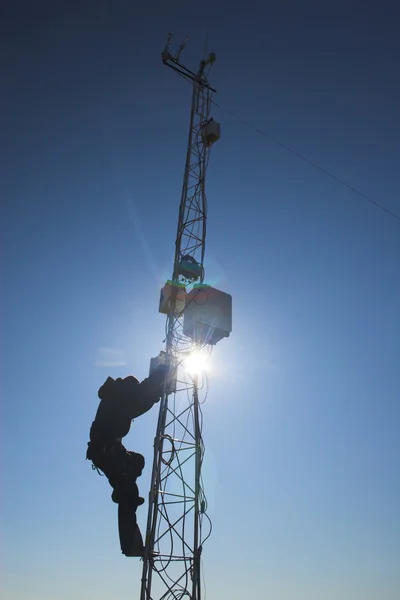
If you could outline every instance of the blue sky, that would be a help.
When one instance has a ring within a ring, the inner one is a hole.
[[[363,3],[271,2],[224,3],[150,2],[134,9],[129,2],[37,2],[34,7],[15,1],[3,20],[2,169],[2,507],[3,596],[9,600],[79,600],[139,597],[141,563],[120,556],[115,511],[107,482],[92,472],[85,456],[88,431],[97,406],[97,390],[108,375],[147,377],[149,360],[163,347],[164,319],[157,313],[159,289],[171,272],[186,145],[191,88],[161,64],[160,55],[168,31],[175,31],[177,43],[188,33],[191,37],[183,58],[196,68],[208,28],[209,48],[218,55],[213,74],[217,102],[329,170],[394,211],[400,214],[399,135],[398,20],[385,1],[372,10]],[[399,456],[400,223],[217,108],[212,115],[222,123],[222,138],[212,151],[207,181],[209,208],[206,266],[207,280],[234,296],[234,332],[214,350],[204,429],[206,452],[204,474],[214,531],[203,552],[208,600],[267,598],[277,600],[396,600],[400,595]],[[147,494],[157,413],[155,409],[133,424],[126,446],[144,454],[148,463],[139,486]],[[147,510],[141,509],[139,520],[143,526]]]

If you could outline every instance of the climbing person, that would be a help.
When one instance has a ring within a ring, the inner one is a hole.
[[[92,461],[93,468],[104,473],[113,489],[112,500],[118,504],[118,523],[121,551],[126,556],[143,556],[144,548],[142,536],[136,520],[136,510],[145,500],[140,496],[136,480],[141,474],[145,464],[144,457],[140,454],[126,450],[121,441],[129,432],[132,421],[152,408],[161,399],[166,372],[166,365],[162,365],[140,384],[134,376],[115,379],[108,377],[98,392],[100,401],[95,418],[90,429],[90,440],[85,458]]]

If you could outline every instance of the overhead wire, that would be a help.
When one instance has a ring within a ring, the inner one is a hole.
[[[334,174],[260,128],[247,121],[208,97],[207,100],[215,106],[241,123],[257,132],[330,178],[389,215],[393,218],[400,221],[400,216],[390,210]],[[183,464],[178,457],[178,453],[174,452],[174,444],[172,444],[171,458],[165,465],[167,472],[172,470],[171,465],[173,458],[177,458],[177,465],[174,470],[179,472],[179,478],[183,485],[182,493],[183,503],[183,519],[180,525],[182,531],[178,533],[169,517],[165,494],[167,487],[167,477],[163,481],[161,487],[162,492],[161,503],[161,513],[167,524],[170,536],[170,554],[166,559],[160,561],[162,566],[158,571],[163,573],[173,559],[174,543],[174,538],[182,543],[182,553],[186,564],[187,559],[185,537],[186,504],[188,500],[182,468]],[[202,474],[199,483],[199,497],[201,509],[200,524],[200,540],[201,546],[211,534],[212,528],[212,522],[207,513],[208,504],[204,489]],[[200,392],[205,386],[205,397],[198,405],[199,414],[200,454],[200,463],[202,466],[205,448],[202,436],[203,422],[202,404],[206,401],[208,393],[208,380],[205,375],[205,382],[198,388]],[[193,404],[189,398],[189,404],[186,423],[183,427],[183,433],[179,449],[181,450],[185,439],[189,419],[193,417]],[[186,591],[188,587],[188,570],[185,574],[185,585],[181,587],[180,594],[189,595]],[[209,524],[208,534],[203,538],[203,520],[204,516]],[[172,331],[177,322],[182,315],[183,311],[177,316],[173,316]],[[204,176],[207,169],[209,157],[209,152],[205,163]],[[176,585],[177,583],[166,573],[166,577],[171,581],[172,585]],[[159,539],[161,521],[159,521],[157,531],[157,536]],[[175,431],[176,419],[173,423],[173,440],[175,437]],[[173,595],[173,587],[169,586],[169,594]],[[199,231],[197,237],[201,237]],[[168,328],[166,323],[166,335]],[[189,396],[189,388],[187,392]],[[173,413],[175,414],[175,407]]]
[[[386,213],[393,218],[400,221],[400,216],[372,198],[323,167],[316,163],[278,139],[259,127],[244,119],[236,114],[213,100],[211,100],[212,104],[227,114],[228,114],[243,124],[257,132],[303,161],[308,164],[365,200]]]
[[[232,111],[226,108],[211,98],[209,102],[241,123],[257,132],[303,161],[349,190],[363,199],[381,210],[396,220],[400,221],[400,215],[394,212],[379,202],[375,200],[354,186],[348,183],[336,175],[305,156],[288,145],[254,124],[238,115]],[[190,81],[181,74],[179,75],[186,81]]]

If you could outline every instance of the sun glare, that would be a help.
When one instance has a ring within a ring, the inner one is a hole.
[[[191,375],[199,375],[203,373],[207,368],[207,364],[208,356],[206,352],[201,350],[196,350],[191,352],[189,356],[184,360],[183,365],[186,371]]]

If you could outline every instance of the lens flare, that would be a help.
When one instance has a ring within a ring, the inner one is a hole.
[[[207,368],[208,355],[205,351],[199,350],[195,350],[188,355],[183,362],[183,367],[189,374],[193,376],[202,374]]]

